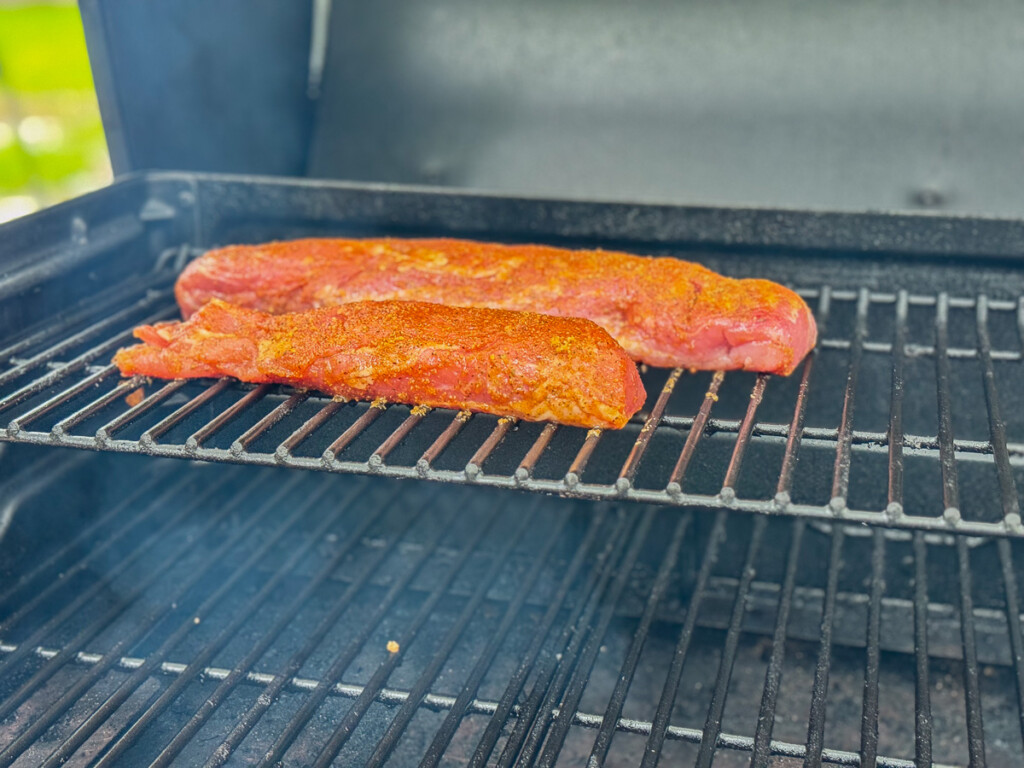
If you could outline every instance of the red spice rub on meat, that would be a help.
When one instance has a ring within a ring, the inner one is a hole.
[[[186,318],[213,297],[277,314],[360,300],[416,300],[456,306],[485,307],[589,318],[607,330],[634,359],[652,365],[717,370],[743,369],[788,375],[816,343],[816,325],[807,304],[791,290],[767,280],[725,278],[701,266],[672,258],[652,258],[607,251],[570,250],[536,245],[504,245],[449,239],[309,239],[250,246],[231,246],[211,251],[188,265],[176,284],[176,296]]]
[[[645,393],[635,364],[606,332],[589,320],[485,309],[448,307],[418,302],[360,302],[275,316],[213,300],[185,321],[138,327],[134,334],[145,343],[118,351],[113,361],[123,374],[175,378],[231,376],[252,383],[285,383],[352,399],[388,401],[484,412],[535,421],[550,420],[581,427],[621,427],[644,405]]]

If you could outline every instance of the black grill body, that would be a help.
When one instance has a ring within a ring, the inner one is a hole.
[[[582,203],[350,184],[188,174],[145,174],[7,226],[0,239],[2,480],[0,630],[0,764],[245,764],[264,758],[289,764],[770,765],[1018,765],[1022,751],[1020,572],[1022,274],[1013,256],[1024,246],[1024,228],[1015,221]],[[776,279],[799,290],[815,308],[822,334],[818,350],[792,378],[648,370],[649,403],[627,429],[601,434],[442,412],[336,404],[313,393],[224,382],[121,382],[108,360],[138,322],[175,316],[170,287],[182,264],[208,246],[301,235],[445,235],[621,249],[697,260],[725,273]]]

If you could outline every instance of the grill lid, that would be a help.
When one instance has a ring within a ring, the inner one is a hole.
[[[841,209],[936,209],[1017,216],[1024,207],[1024,159],[1015,127],[1023,123],[1024,50],[1019,42],[1024,6],[1001,4],[883,6],[828,2],[813,6],[791,0],[737,7],[729,4],[591,3],[546,0],[510,5],[469,0],[360,2],[243,0],[132,4],[82,0],[91,59],[116,173],[145,169],[207,170],[439,185],[569,197]]]

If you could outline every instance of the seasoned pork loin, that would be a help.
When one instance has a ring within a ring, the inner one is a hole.
[[[143,375],[170,379],[230,376],[251,383],[285,383],[350,399],[387,401],[477,411],[534,421],[548,420],[583,427],[621,428],[642,406],[646,396],[634,362],[604,330],[590,320],[486,309],[450,307],[419,302],[367,301],[276,315],[213,300],[185,321],[138,327],[134,333],[144,343],[120,350],[113,360],[124,375]]]
[[[650,258],[609,251],[573,250],[534,245],[506,245],[447,239],[312,239],[228,247],[208,252],[187,266],[176,284],[176,296],[186,318],[213,298],[272,313],[294,312],[362,300],[415,300],[448,305],[530,311],[555,316],[589,318],[609,332],[635,360],[656,366],[717,370],[739,369],[787,375],[793,370],[816,343],[816,325],[807,304],[790,289],[766,280],[725,278],[699,265],[672,258]]]

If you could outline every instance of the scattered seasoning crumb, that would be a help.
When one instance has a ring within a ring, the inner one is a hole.
[[[125,398],[125,402],[129,407],[133,407],[142,402],[145,397],[144,388],[140,387],[129,393]]]
[[[719,396],[718,395],[710,391],[706,393],[706,398],[710,399],[714,402],[718,402],[719,398]]]
[[[458,412],[456,417],[460,422],[464,423],[468,421],[472,415],[471,411],[467,410],[462,410]]]
[[[193,619],[193,623],[196,625],[200,624],[201,620],[199,616],[195,616]]]
[[[411,415],[418,416],[422,417],[428,414],[430,410],[429,406],[421,405],[417,405],[411,409]]]
[[[371,403],[371,407],[381,410],[385,410],[387,403],[387,399],[383,397],[379,397],[374,399]]]
[[[389,653],[394,654],[398,653],[400,649],[399,643],[393,640],[389,640],[386,645],[386,648]]]
[[[595,438],[601,435],[602,429],[597,427],[590,429],[587,434],[587,438]]]

